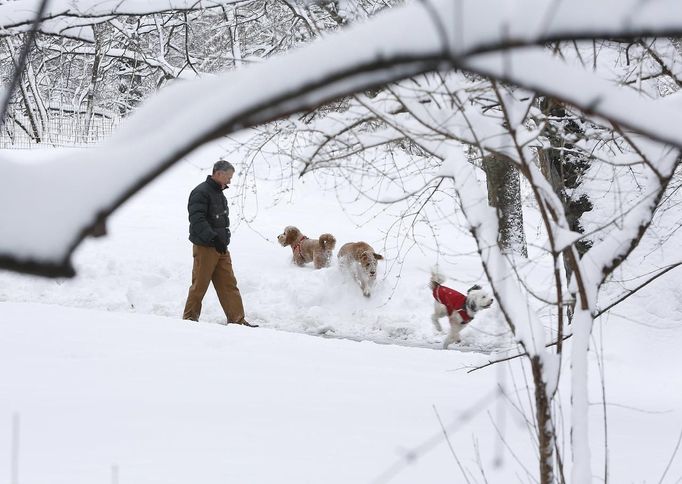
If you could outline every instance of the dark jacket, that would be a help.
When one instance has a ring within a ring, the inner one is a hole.
[[[213,246],[212,240],[217,236],[228,245],[230,241],[229,218],[229,209],[221,188],[209,175],[206,180],[200,184],[191,192],[188,202],[188,209],[190,226],[189,231],[189,240],[196,245]]]

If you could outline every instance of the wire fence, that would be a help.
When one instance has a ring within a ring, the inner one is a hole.
[[[86,113],[75,110],[55,109],[48,109],[40,118],[35,115],[31,116],[9,109],[4,121],[0,127],[0,149],[26,149],[46,147],[68,147],[88,145],[100,142],[110,136],[120,122],[120,117],[116,114],[100,110],[93,113],[88,124]]]

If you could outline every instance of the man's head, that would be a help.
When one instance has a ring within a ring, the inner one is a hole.
[[[219,160],[213,165],[212,179],[221,186],[222,189],[225,189],[229,185],[234,174],[235,170],[234,166],[230,163],[224,160]]]

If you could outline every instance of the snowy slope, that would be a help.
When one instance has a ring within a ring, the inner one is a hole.
[[[463,368],[485,362],[485,355],[470,352],[442,351],[317,338],[279,331],[184,322],[177,319],[4,301],[0,306],[0,448],[4,470],[12,453],[10,442],[12,416],[19,415],[18,475],[21,483],[69,483],[116,482],[136,484],[201,482],[302,483],[395,482],[466,482],[443,437],[439,417],[448,431],[448,437],[471,482],[482,482],[480,466],[484,468],[489,483],[526,482],[523,466],[533,471],[533,454],[524,420],[515,409],[527,403],[520,366],[512,365],[500,380],[497,368],[467,374]],[[608,360],[610,463],[613,482],[657,482],[670,458],[682,420],[682,395],[674,382],[682,360],[676,346],[664,331],[653,332],[618,321],[621,329],[608,335],[606,356]],[[503,455],[501,468],[494,465],[502,446],[497,440],[492,417],[510,447]],[[510,396],[501,413],[495,396],[497,383],[505,386]],[[682,463],[678,457],[664,482],[676,482],[682,474]],[[595,434],[595,455],[600,455],[600,431]],[[9,483],[8,472],[0,472],[0,483]],[[593,425],[599,430],[599,414],[595,411]],[[568,393],[563,391],[560,401],[567,406]],[[597,406],[599,390],[595,385],[593,397]],[[650,372],[664,361],[668,363],[657,372]]]
[[[120,483],[245,482],[362,482],[381,474],[399,454],[398,448],[411,446],[439,431],[432,405],[447,419],[471,403],[457,398],[450,371],[462,363],[480,360],[479,356],[334,340],[322,340],[294,334],[203,324],[190,324],[164,318],[3,302],[0,384],[0,435],[0,455],[9,456],[7,427],[9,412],[19,412],[21,429],[20,460],[21,482],[107,482],[112,465],[119,467]],[[435,483],[439,472],[423,464],[418,474]],[[481,391],[492,384],[489,377],[476,380]],[[443,448],[428,459],[440,457],[447,461]]]

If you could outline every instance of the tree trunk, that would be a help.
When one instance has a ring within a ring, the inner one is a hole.
[[[551,417],[550,400],[547,395],[547,387],[543,377],[543,366],[540,357],[537,355],[531,358],[531,364],[535,390],[535,398],[538,438],[540,481],[541,484],[553,484],[554,479],[553,464],[553,452],[554,432]]]
[[[41,96],[35,72],[30,62],[27,62],[25,70],[26,84],[33,100],[40,126],[40,130],[44,137],[49,138],[49,121],[48,112]]]
[[[95,39],[95,51],[90,82],[86,99],[86,111],[85,124],[83,136],[83,141],[87,143],[89,139],[89,135],[93,116],[95,100],[95,95],[97,87],[97,82],[99,75],[99,69],[102,57],[102,48],[100,30],[99,26],[93,24],[93,32]]]
[[[580,219],[584,213],[593,209],[592,203],[584,193],[577,197],[571,195],[581,184],[583,174],[590,168],[590,160],[573,152],[574,145],[566,140],[567,136],[581,136],[584,132],[582,126],[574,120],[568,118],[564,106],[556,100],[544,97],[540,100],[541,107],[546,116],[553,119],[547,123],[544,134],[550,142],[550,148],[539,151],[539,158],[542,172],[552,186],[564,205],[565,215],[571,230],[580,233],[584,232]],[[593,244],[588,240],[580,240],[575,245],[581,257]],[[571,270],[565,260],[565,267],[568,279],[571,274]]]
[[[22,97],[27,118],[28,118],[32,133],[30,135],[33,140],[37,143],[42,142],[42,132],[41,125],[39,125],[34,107],[30,100],[29,95],[26,88],[24,76],[24,72],[19,73],[18,87]],[[10,38],[6,38],[6,43],[9,52],[15,66],[19,66],[19,56],[14,45],[14,40]]]
[[[492,156],[489,156],[483,159],[483,167],[487,177],[488,199],[489,205],[497,209],[499,224],[499,238],[498,243],[504,252],[515,253],[527,258],[527,246],[523,223],[523,214],[521,202],[520,179],[519,173],[513,165],[506,160]]]
[[[19,89],[21,93],[29,123],[31,127],[32,137],[36,143],[41,143],[42,139],[42,132],[39,127],[33,108],[32,104],[30,101],[23,81],[20,80]]]
[[[231,50],[233,61],[233,66],[235,69],[242,66],[242,55],[240,43],[239,26],[239,22],[236,5],[228,5],[225,11],[226,21],[230,27],[231,46]]]
[[[122,102],[119,104],[118,109],[120,115],[125,116],[136,107],[138,106],[144,96],[143,92],[142,83],[143,79],[139,72],[139,62],[137,59],[137,52],[133,49],[135,59],[130,59],[126,58],[121,60],[122,65],[125,66],[125,74],[119,76],[119,81],[118,90],[121,95]]]

